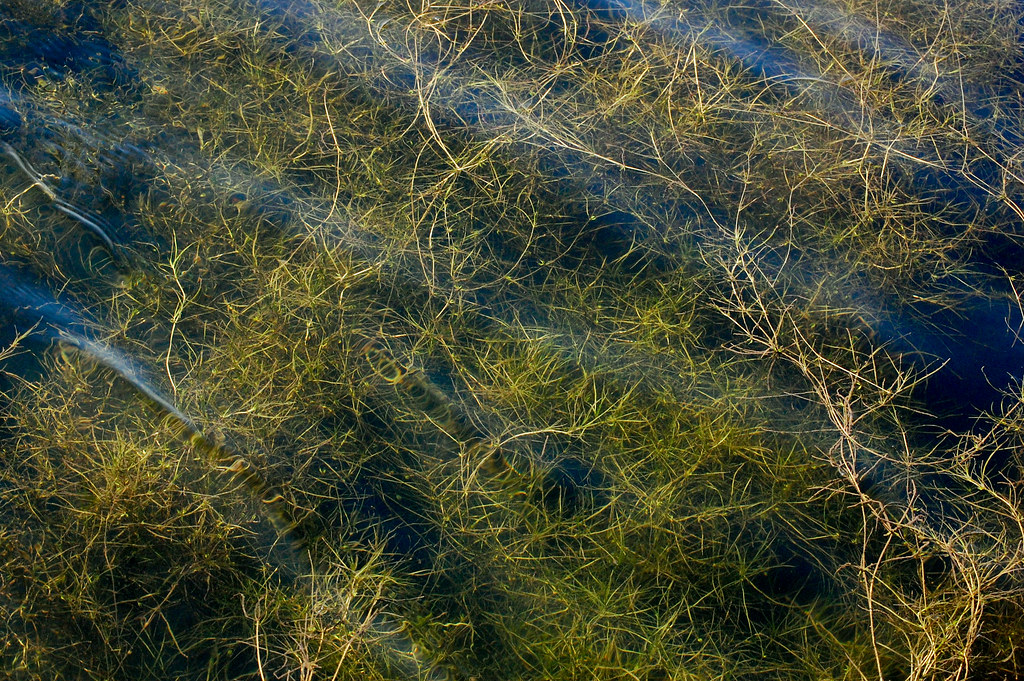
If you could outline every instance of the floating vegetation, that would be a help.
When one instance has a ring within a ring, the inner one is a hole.
[[[7,142],[0,142],[0,146],[5,152],[17,165],[29,179],[33,186],[38,187],[52,202],[56,209],[74,219],[99,239],[112,257],[116,257],[117,252],[114,242],[108,234],[108,228],[103,227],[101,219],[77,208],[60,199],[53,190],[43,180],[18,154]]]
[[[371,0],[8,0],[0,12],[0,673],[13,679],[647,679],[1016,679],[1024,662],[1023,326],[1022,9],[1013,3],[695,2],[604,0],[414,3]]]

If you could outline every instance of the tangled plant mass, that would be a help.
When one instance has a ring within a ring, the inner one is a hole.
[[[1007,2],[634,2],[630,0],[408,1],[291,0],[11,0],[0,7],[0,667],[12,679],[1015,679],[1024,660],[1022,337],[1022,8]]]

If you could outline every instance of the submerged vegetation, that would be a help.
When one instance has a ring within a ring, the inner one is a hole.
[[[919,2],[753,0],[749,2],[273,0],[6,0],[0,10],[0,666],[11,679],[1016,679],[1024,662],[1024,403],[1022,7],[998,0]]]

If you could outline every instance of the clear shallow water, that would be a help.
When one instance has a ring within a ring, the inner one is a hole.
[[[9,4],[0,9],[2,178],[3,460],[6,673],[25,678],[748,678],[912,678],[1006,674],[1016,664],[1020,601],[1019,412],[1019,43],[1013,9],[975,6],[878,8],[770,3],[739,6],[624,4],[427,5],[132,0],[114,3]]]

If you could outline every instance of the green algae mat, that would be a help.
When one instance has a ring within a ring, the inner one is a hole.
[[[906,1],[376,0],[6,0],[0,3],[0,674],[12,679],[406,680],[1014,679],[1024,666],[1024,7],[999,0]]]

